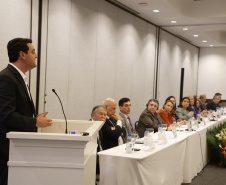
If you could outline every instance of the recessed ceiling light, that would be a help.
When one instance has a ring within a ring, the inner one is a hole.
[[[147,6],[149,4],[147,3],[142,2],[138,4],[141,6]]]
[[[171,23],[175,24],[176,23],[178,22],[176,21],[171,21]]]
[[[210,45],[208,46],[213,47],[213,45]]]
[[[208,41],[204,40],[202,42],[206,43]]]
[[[200,35],[193,35],[194,37],[198,37]]]
[[[153,10],[154,14],[155,13],[161,12],[158,10]]]
[[[187,31],[189,29],[187,28],[183,28],[183,31]]]

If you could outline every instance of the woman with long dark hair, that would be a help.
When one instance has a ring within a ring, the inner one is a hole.
[[[177,109],[176,110],[176,114],[178,118],[182,120],[186,120],[186,121],[194,115],[194,113],[192,110],[190,113],[188,108],[190,103],[190,99],[188,97],[184,97],[184,99],[183,97]]]

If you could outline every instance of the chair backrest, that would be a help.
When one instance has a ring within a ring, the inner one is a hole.
[[[138,122],[139,121],[136,121],[135,124],[135,129],[137,132]]]

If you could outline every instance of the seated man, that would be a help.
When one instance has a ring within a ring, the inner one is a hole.
[[[129,115],[131,111],[131,106],[130,99],[128,98],[123,98],[119,100],[119,110],[120,108],[119,116],[121,117],[122,125],[125,128],[126,132],[126,136],[130,133],[134,133],[135,131],[135,127],[130,118]]]
[[[91,117],[93,118],[90,120],[95,121],[104,121],[105,123],[106,119],[107,111],[106,107],[105,107],[102,105],[99,105],[95,106],[92,110]],[[97,151],[100,152],[98,151],[102,150],[102,142],[101,144],[102,139],[102,135],[101,130],[98,134],[98,146]]]
[[[212,110],[216,111],[216,108],[219,107],[220,97],[217,95],[215,95],[213,99],[213,101],[209,102],[206,107],[207,107],[207,110]]]
[[[106,98],[103,104],[106,108],[107,110],[107,114],[106,121],[101,130],[103,138],[102,143],[103,150],[105,150],[119,145],[124,143],[126,131],[125,130],[122,126],[122,123],[119,115],[115,114],[117,105],[116,101],[111,98]]]
[[[204,94],[202,95],[200,95],[199,99],[200,107],[201,111],[206,110],[206,103],[205,105],[206,99],[206,95]]]
[[[139,137],[144,137],[144,133],[146,128],[153,128],[155,133],[156,131],[157,133],[159,125],[165,124],[165,123],[162,119],[157,112],[157,111],[159,104],[158,100],[154,99],[150,99],[146,105],[146,107],[144,111],[141,114],[139,118],[137,129],[137,131],[139,135]],[[171,130],[171,127],[168,127],[168,130]]]
[[[106,107],[105,107],[102,105],[99,105],[95,106],[92,110],[91,117],[93,118],[90,120],[95,121],[104,121],[105,123],[106,119],[107,111]],[[101,151],[103,147],[102,146],[102,134],[101,130],[100,130],[97,137],[97,142],[98,144],[97,148],[97,152]],[[99,166],[99,157],[97,154],[96,167],[96,179],[99,180],[100,169]]]
[[[220,102],[222,98],[222,94],[220,93],[215,93],[215,96],[219,96],[219,100],[220,98],[218,105],[217,103],[217,107],[221,108],[222,106],[221,107]]]

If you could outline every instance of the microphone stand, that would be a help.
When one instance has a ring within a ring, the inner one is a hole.
[[[59,96],[58,95],[55,90],[56,89],[52,89],[53,92],[55,93],[59,100],[62,108],[63,114],[65,119],[66,125],[65,134],[67,134],[68,133],[67,128],[67,121],[66,116],[64,112],[63,106]]]

